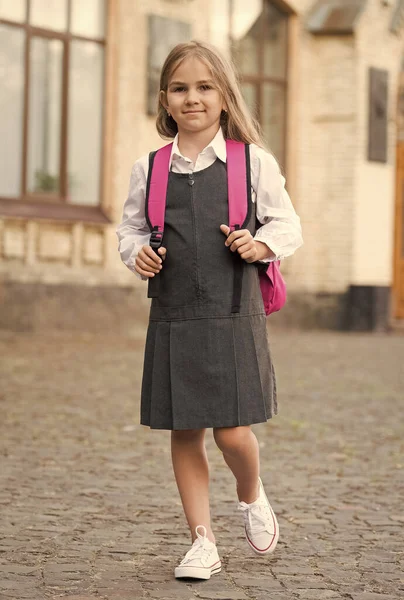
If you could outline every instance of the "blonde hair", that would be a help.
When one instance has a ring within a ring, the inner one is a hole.
[[[261,147],[265,147],[262,139],[258,122],[252,117],[241,93],[235,68],[232,63],[225,59],[215,47],[205,42],[197,41],[192,41],[179,44],[173,48],[167,57],[161,71],[160,82],[160,97],[162,92],[167,93],[169,81],[173,73],[183,60],[190,57],[194,57],[204,62],[208,67],[217,87],[223,98],[227,108],[227,112],[222,112],[220,122],[225,138],[246,143],[254,143]],[[172,117],[168,115],[159,96],[158,105],[158,112],[156,122],[157,131],[162,138],[174,138],[178,131],[177,125]]]

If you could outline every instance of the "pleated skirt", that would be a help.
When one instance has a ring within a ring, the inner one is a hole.
[[[151,321],[148,329],[145,352],[141,402],[141,423],[155,429],[179,430],[218,427],[231,427],[264,422],[277,413],[276,381],[270,353],[264,314],[244,316],[165,321]]]

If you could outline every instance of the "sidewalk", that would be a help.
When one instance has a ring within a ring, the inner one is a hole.
[[[245,544],[233,479],[209,433],[207,443],[211,462],[213,523],[223,564],[222,572],[205,583],[184,583],[173,579],[173,568],[189,547],[189,539],[171,468],[168,432],[152,432],[138,425],[138,402],[144,339],[118,339],[64,334],[51,336],[0,333],[0,600],[38,600],[62,598],[73,600],[190,600],[196,598],[211,600],[401,600],[404,596],[404,336],[324,333],[272,332],[272,350],[278,377],[280,414],[272,422],[254,427],[261,445],[262,478],[280,523],[281,537],[273,557],[256,557]]]

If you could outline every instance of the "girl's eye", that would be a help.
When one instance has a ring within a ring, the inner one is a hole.
[[[201,86],[201,89],[204,91],[212,89],[212,87],[210,85],[206,84],[205,84]]]
[[[176,87],[171,91],[176,92],[180,92],[185,90],[185,88],[183,87]]]

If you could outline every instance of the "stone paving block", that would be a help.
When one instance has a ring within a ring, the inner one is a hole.
[[[273,578],[265,578],[249,576],[242,576],[240,577],[232,577],[234,583],[242,588],[246,587],[251,588],[256,588],[270,590],[272,594],[272,590],[285,590],[281,583],[277,579]]]
[[[0,566],[0,573],[7,574],[9,573],[14,574],[35,574],[36,572],[41,570],[41,566],[37,565],[38,566],[26,566],[19,564],[4,564]]]
[[[281,574],[290,575],[314,575],[314,569],[310,567],[306,567],[297,565],[288,566],[276,564],[272,566],[272,570],[278,575],[283,575]]]
[[[298,594],[298,598],[304,600],[342,600],[347,597],[337,592],[330,590],[299,590]]]
[[[109,585],[101,586],[96,586],[97,597],[99,598],[101,596],[108,598],[113,597],[119,598],[121,596],[126,596],[131,595],[133,599],[139,595],[145,595],[146,593],[143,589],[141,585],[137,584],[136,582],[130,585],[126,582],[115,582],[117,583],[110,582]],[[95,591],[93,586],[91,591],[94,592]]]
[[[400,515],[389,515],[389,518],[393,521],[397,522],[404,523],[404,514]]]
[[[94,600],[100,597],[98,596],[93,594],[91,595],[62,595],[64,596],[59,595],[55,595],[53,596],[53,600],[58,600],[59,598],[63,598],[63,600]]]
[[[200,590],[198,590],[198,595],[197,597],[203,600],[249,600],[249,597],[241,591],[234,590],[219,592],[211,592]]]
[[[44,600],[44,593],[31,588],[30,590],[23,590],[17,589],[13,591],[2,593],[0,593],[0,600]]]
[[[352,600],[401,600],[403,596],[398,594],[396,595],[384,594],[368,592],[362,592],[364,593],[356,594],[352,594]]]
[[[284,576],[280,576],[279,579],[284,586],[289,589],[326,589],[331,586],[321,577],[308,577],[310,576],[302,577],[303,576],[296,577]]]
[[[184,590],[183,592],[168,592],[164,590],[153,590],[152,592],[148,592],[148,597],[154,600],[194,600],[196,596],[188,590]]]

